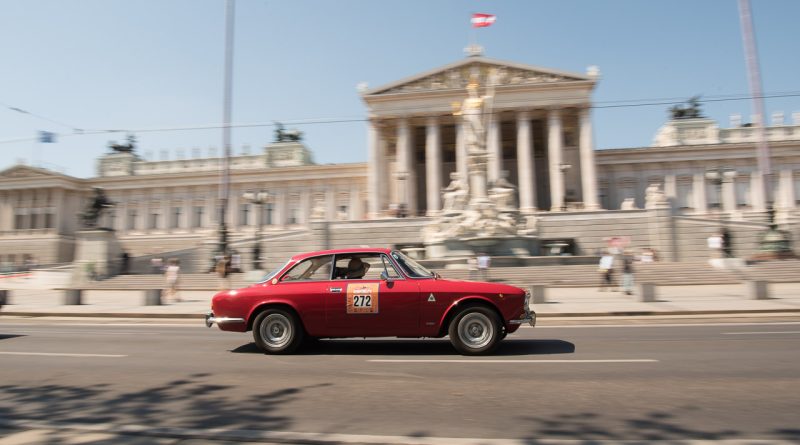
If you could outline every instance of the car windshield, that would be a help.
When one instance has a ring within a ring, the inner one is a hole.
[[[430,278],[434,277],[434,273],[430,271],[415,261],[399,251],[392,251],[391,255],[409,277],[414,278]]]
[[[284,263],[280,266],[274,269],[267,274],[258,281],[260,283],[266,282],[270,280],[276,276],[288,263],[289,262],[285,263]]]

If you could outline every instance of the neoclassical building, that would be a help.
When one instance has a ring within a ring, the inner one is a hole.
[[[515,201],[522,214],[588,218],[645,207],[647,189],[656,184],[668,198],[674,215],[690,215],[712,219],[723,213],[732,220],[763,222],[767,204],[777,206],[781,222],[797,222],[800,206],[800,114],[796,113],[788,123],[780,113],[772,116],[767,129],[773,172],[768,178],[761,178],[757,165],[755,128],[733,115],[728,129],[707,118],[672,119],[656,130],[653,144],[641,147],[595,150],[592,134],[592,93],[600,78],[595,67],[582,74],[492,59],[475,52],[459,61],[389,84],[361,91],[368,112],[367,163],[318,165],[298,134],[281,133],[257,153],[232,156],[227,220],[233,243],[252,243],[258,228],[266,237],[296,236],[307,231],[312,219],[338,222],[384,220],[405,216],[422,220],[436,216],[442,208],[442,189],[450,183],[452,173],[468,176],[464,134],[453,108],[465,98],[467,83],[475,79],[492,107],[486,119],[489,183],[503,177],[516,186]],[[95,188],[100,186],[115,205],[102,224],[114,229],[122,246],[134,256],[196,248],[217,241],[222,158],[214,153],[157,161],[141,158],[133,144],[114,148],[97,160],[97,175],[92,178],[76,178],[37,167],[17,165],[0,172],[0,263],[18,264],[30,259],[44,265],[72,260],[78,217]],[[268,191],[269,199],[261,206],[244,199],[245,192]]]

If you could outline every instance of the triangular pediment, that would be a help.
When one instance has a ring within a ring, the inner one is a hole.
[[[594,79],[584,75],[534,66],[480,57],[469,57],[457,62],[363,92],[364,97],[406,93],[411,93],[465,88],[472,77],[477,75],[479,84],[487,86],[490,82],[490,77],[494,72],[494,85],[499,86],[528,85],[594,81]]]
[[[33,178],[56,177],[63,177],[63,174],[40,168],[24,165],[16,165],[0,172],[0,178],[7,178],[11,179],[22,178]]]

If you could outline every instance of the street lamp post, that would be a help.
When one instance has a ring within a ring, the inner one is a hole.
[[[252,251],[252,265],[255,270],[259,270],[261,265],[260,263],[261,251],[261,227],[263,224],[263,205],[269,202],[271,195],[265,191],[261,191],[256,193],[250,192],[243,193],[243,198],[256,206],[258,213],[256,220],[255,242]]]
[[[560,163],[559,168],[561,173],[563,184],[562,208],[562,211],[567,211],[567,189],[566,172],[571,169],[572,165],[568,163]]]

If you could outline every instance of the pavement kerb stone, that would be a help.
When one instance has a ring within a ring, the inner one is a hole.
[[[687,310],[681,311],[621,311],[599,312],[553,313],[537,313],[537,318],[574,318],[597,317],[626,317],[675,316],[711,315],[784,314],[795,314],[800,315],[800,310],[794,309],[766,309],[760,310],[755,309],[751,310],[703,310],[691,311]],[[105,313],[99,312],[95,313],[87,312],[78,313],[70,312],[24,312],[0,311],[0,317],[6,316],[11,317],[29,317],[33,318],[42,317],[87,318],[126,318],[139,319],[143,318],[164,319],[203,319],[206,314],[186,313]]]

